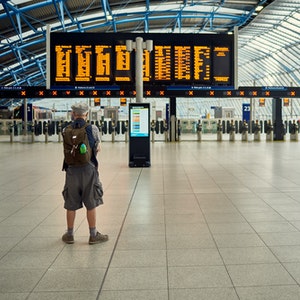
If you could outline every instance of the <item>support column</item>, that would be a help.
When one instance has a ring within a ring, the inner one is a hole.
[[[139,103],[143,102],[143,40],[141,37],[137,37],[136,40],[136,58],[135,62],[136,66],[136,102]]]
[[[284,140],[284,129],[282,117],[282,99],[280,98],[273,98],[272,101],[272,118],[274,130],[274,140]]]
[[[136,91],[136,102],[138,103],[142,103],[143,101],[143,55],[144,49],[147,49],[150,53],[153,49],[153,42],[152,40],[148,40],[144,43],[142,37],[137,37],[134,43],[132,40],[126,40],[126,50],[130,52],[134,49],[136,50],[135,57],[135,66],[136,72],[135,70]]]
[[[170,123],[169,127],[170,135],[170,141],[176,141],[178,140],[177,131],[177,126],[176,109],[176,97],[170,97]]]
[[[23,135],[26,136],[27,136],[28,119],[28,113],[27,98],[24,98],[23,103],[23,114],[24,118],[23,123]]]

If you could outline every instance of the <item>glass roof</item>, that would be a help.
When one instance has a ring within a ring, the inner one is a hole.
[[[299,68],[300,64],[300,0],[240,0],[172,1],[143,1],[89,0],[26,1],[14,0],[10,1],[0,0],[0,86],[39,86],[46,85],[46,25],[51,25],[52,31],[107,32],[142,32],[193,33],[197,34],[208,33],[232,33],[236,26],[238,30],[238,86],[263,86],[267,85],[278,86],[287,85],[300,86]]]

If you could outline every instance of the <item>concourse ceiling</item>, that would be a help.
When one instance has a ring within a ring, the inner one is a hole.
[[[216,33],[233,33],[234,27],[238,28],[238,86],[300,86],[300,0],[225,0],[173,1],[105,0],[50,0],[42,1],[0,0],[0,86],[46,86],[46,28],[49,24],[52,32],[122,32],[145,33],[191,33],[195,34]]]

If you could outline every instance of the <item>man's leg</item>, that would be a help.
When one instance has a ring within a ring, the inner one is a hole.
[[[89,228],[95,228],[96,226],[96,208],[94,208],[90,210],[87,210],[87,219],[89,226]]]
[[[76,213],[75,209],[74,211],[70,210],[68,210],[66,211],[67,225],[68,229],[72,229],[74,228],[74,224]]]
[[[74,211],[70,210],[66,210],[67,227],[67,231],[62,237],[62,239],[65,243],[70,244],[74,243],[74,225],[76,213],[75,209]]]
[[[108,236],[106,235],[104,235],[98,232],[96,228],[96,208],[94,208],[90,210],[87,210],[87,218],[89,226],[90,234],[89,244],[94,244],[104,242],[108,240]]]

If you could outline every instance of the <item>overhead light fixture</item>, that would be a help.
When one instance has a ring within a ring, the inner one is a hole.
[[[256,12],[260,12],[264,7],[265,6],[259,5],[258,5],[255,10]]]

